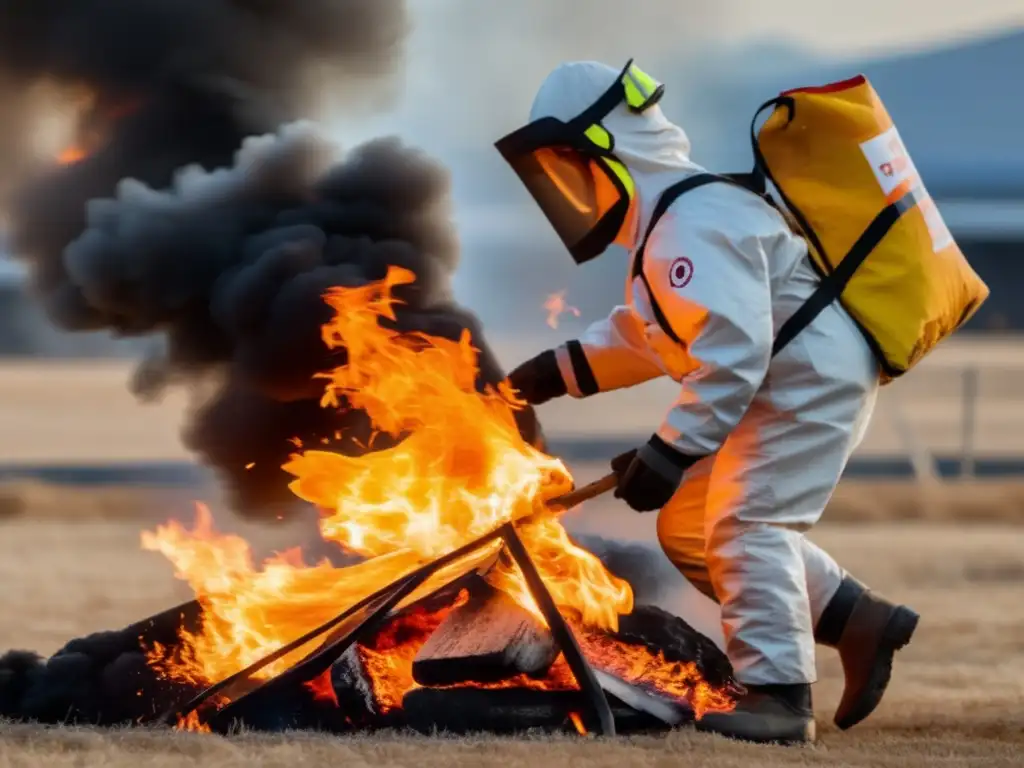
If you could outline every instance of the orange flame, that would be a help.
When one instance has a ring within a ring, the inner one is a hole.
[[[170,678],[194,681],[216,681],[253,662],[423,564],[512,521],[519,521],[519,532],[560,609],[589,626],[616,628],[619,615],[632,611],[632,593],[627,584],[608,573],[594,555],[572,544],[557,518],[544,505],[545,500],[572,489],[572,478],[562,462],[524,443],[514,423],[513,410],[523,406],[506,383],[477,392],[478,354],[466,332],[458,341],[390,330],[379,321],[395,319],[392,288],[414,281],[412,272],[392,267],[381,282],[358,288],[331,289],[325,298],[336,314],[321,333],[327,347],[347,349],[347,364],[325,375],[324,407],[340,407],[343,400],[367,413],[379,431],[404,438],[396,447],[354,459],[321,449],[294,454],[283,468],[296,478],[289,486],[296,495],[323,510],[319,528],[324,539],[370,558],[356,566],[337,568],[327,562],[305,565],[298,550],[279,554],[256,566],[244,539],[215,532],[208,509],[200,505],[193,531],[171,522],[143,535],[143,548],[163,553],[192,587],[204,609],[204,628],[195,636],[183,630],[178,650],[168,658],[166,648],[151,649],[151,663]],[[500,562],[487,576],[491,584],[506,591],[527,608],[538,612],[515,566]],[[312,648],[303,648],[265,668],[262,677],[275,675]]]
[[[570,720],[579,735],[587,735],[588,733],[587,729],[579,712],[574,711],[570,713]]]
[[[187,716],[180,718],[176,726],[178,730],[203,733],[212,733],[211,728],[202,722],[197,712],[192,710]]]
[[[62,165],[69,165],[77,163],[85,159],[88,154],[85,149],[77,145],[72,145],[62,150],[57,157],[57,162]]]
[[[546,324],[553,329],[557,329],[559,323],[558,319],[562,314],[569,313],[576,317],[580,317],[581,314],[579,309],[573,306],[568,305],[565,298],[566,290],[551,293],[545,301],[544,306],[548,313]]]
[[[716,688],[703,679],[695,663],[669,662],[661,651],[653,652],[643,645],[627,644],[609,635],[582,630],[579,634],[580,645],[593,665],[605,672],[611,674],[628,683],[650,689],[654,692],[688,703],[698,720],[708,711],[730,711],[735,703],[727,691]]]
[[[336,707],[340,705],[331,677],[331,669],[329,668],[319,676],[305,683],[306,688],[311,692],[314,700],[327,702]]]

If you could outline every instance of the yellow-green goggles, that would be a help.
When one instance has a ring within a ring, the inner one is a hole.
[[[630,59],[612,86],[592,105],[568,122],[552,117],[541,118],[507,135],[494,144],[519,177],[547,217],[577,263],[583,263],[601,254],[613,242],[626,219],[635,190],[633,181],[625,167],[614,153],[614,138],[601,123],[609,113],[623,102],[633,113],[640,114],[658,102],[664,93],[664,87],[636,66]]]

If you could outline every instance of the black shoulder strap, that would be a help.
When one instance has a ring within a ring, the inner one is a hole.
[[[728,176],[709,173],[699,173],[689,177],[666,189],[659,198],[652,213],[648,224],[637,250],[633,265],[632,277],[643,276],[643,259],[647,242],[655,227],[673,203],[683,194],[708,184],[718,182],[729,183],[739,186],[744,186],[739,179]]]
[[[796,336],[810,325],[825,308],[838,299],[858,268],[903,214],[918,203],[916,191],[912,190],[883,210],[861,235],[848,254],[834,271],[824,276],[816,289],[800,308],[783,323],[773,343],[772,358],[784,349]],[[677,343],[682,343],[658,305],[651,286],[643,273],[643,259],[648,240],[658,222],[677,199],[688,191],[716,182],[730,183],[764,197],[757,187],[764,178],[755,173],[751,180],[748,176],[701,173],[687,178],[665,190],[657,202],[634,258],[631,275],[634,279],[638,277],[644,282],[655,318],[662,330]]]
[[[651,286],[644,275],[643,268],[645,251],[648,240],[657,224],[674,202],[683,194],[711,183],[729,183],[763,197],[763,193],[758,191],[755,180],[746,175],[721,175],[710,173],[697,173],[666,189],[658,199],[633,260],[631,275],[633,279],[639,277],[644,283],[655,319],[663,331],[676,343],[682,343],[658,305]]]
[[[749,175],[753,183],[759,186],[761,193],[766,195],[767,182],[771,181],[777,193],[809,243],[820,253],[825,253],[822,244],[802,213],[773,179],[760,147],[756,127],[758,119],[765,110],[781,107],[787,110],[790,123],[795,118],[795,102],[791,97],[780,96],[763,103],[755,112],[750,125],[750,140],[754,161],[753,171]],[[841,274],[837,276],[835,272],[825,275],[809,299],[789,318],[783,324],[773,343],[772,357],[776,356],[830,304],[839,298],[857,265],[866,257],[874,243],[860,257],[845,278]]]
[[[920,195],[916,189],[912,189],[882,210],[861,234],[846,256],[834,271],[825,275],[813,293],[782,326],[774,341],[772,353],[773,358],[802,331],[807,328],[826,307],[840,298],[844,289],[862,263],[879,244],[904,213],[915,207],[920,201]],[[873,340],[865,334],[870,344],[874,344]]]
[[[667,188],[658,199],[635,255],[632,266],[631,275],[633,279],[640,278],[643,282],[649,298],[651,309],[660,328],[676,343],[682,344],[682,341],[672,328],[657,302],[654,292],[643,271],[644,257],[647,243],[656,226],[672,204],[683,194],[711,183],[720,182],[739,184],[739,182],[728,177],[709,173],[697,173]]]

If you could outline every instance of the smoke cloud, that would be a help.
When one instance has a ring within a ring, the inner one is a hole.
[[[539,343],[557,343],[567,333],[577,333],[620,301],[626,266],[625,254],[617,249],[580,269],[573,263],[545,217],[493,147],[493,141],[525,123],[536,90],[550,70],[566,59],[596,59],[618,68],[633,56],[641,67],[666,83],[667,93],[661,107],[691,134],[698,162],[706,158],[709,141],[720,133],[718,105],[690,96],[717,65],[708,53],[721,51],[723,34],[731,28],[730,14],[718,0],[649,0],[629,4],[620,0],[481,2],[477,0],[408,0],[414,31],[409,39],[407,85],[395,109],[366,123],[339,116],[338,129],[342,134],[369,129],[376,133],[415,130],[415,141],[452,170],[464,257],[456,278],[456,295],[469,303],[486,294],[488,300],[472,304],[490,333],[529,334]],[[583,312],[579,322],[568,318],[559,333],[550,333],[544,323],[543,301],[553,290],[568,289],[568,296]],[[749,121],[744,107],[740,124],[744,130]]]
[[[410,0],[409,6],[416,33],[409,39],[408,56],[416,65],[410,68],[409,85],[396,119],[417,119],[417,126],[426,125],[430,152],[451,150],[453,157],[459,147],[480,147],[498,169],[500,163],[489,142],[518,127],[528,118],[531,101],[546,74],[563,60],[596,59],[620,67],[630,58],[668,84],[674,106],[683,106],[684,96],[725,24],[727,15],[716,0],[645,0],[641,3],[625,4],[619,0],[589,0],[583,5],[536,0],[501,3],[482,3],[477,0]],[[448,119],[429,121],[428,116],[442,106]],[[687,124],[702,113],[695,108],[690,114],[675,115]]]
[[[321,409],[314,373],[337,364],[320,341],[320,327],[330,312],[321,295],[331,286],[354,286],[380,279],[392,264],[415,272],[418,281],[395,293],[406,302],[398,327],[454,338],[468,328],[483,351],[481,385],[504,375],[486,346],[473,316],[453,303],[448,285],[459,254],[449,206],[449,177],[443,167],[395,139],[377,139],[344,154],[301,117],[316,114],[325,79],[356,106],[361,93],[379,101],[400,61],[407,21],[403,2],[389,0],[0,0],[0,102],[12,113],[32,107],[21,94],[84,92],[74,124],[75,141],[84,157],[63,165],[29,160],[33,121],[0,122],[0,177],[9,180],[3,199],[13,251],[32,269],[34,289],[55,324],[72,331],[107,330],[123,336],[153,336],[162,343],[139,367],[133,386],[141,398],[156,397],[169,385],[188,386],[195,404],[183,429],[183,441],[226,480],[237,509],[249,513],[275,512],[290,499],[280,465],[296,445],[328,442],[346,453],[364,450],[370,434],[364,413]]]

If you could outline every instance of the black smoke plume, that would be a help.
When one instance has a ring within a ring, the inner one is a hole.
[[[328,356],[319,328],[329,315],[321,296],[327,288],[378,281],[392,264],[414,271],[418,281],[404,290],[399,326],[453,338],[468,327],[482,351],[481,385],[503,375],[471,315],[453,303],[448,286],[459,252],[450,219],[448,175],[442,167],[394,139],[375,140],[342,156],[304,118],[327,81],[335,94],[382,88],[399,60],[407,16],[399,0],[0,0],[0,105],[17,119],[0,123],[0,174],[11,247],[32,269],[34,290],[57,326],[73,331],[105,329],[122,336],[155,336],[160,351],[142,362],[132,386],[141,397],[155,397],[168,385],[189,386],[195,394],[193,411],[183,429],[183,441],[226,480],[238,510],[256,515],[289,499],[280,465],[295,448],[293,437],[308,446],[330,440],[339,451],[364,451],[369,432],[363,413],[321,409],[314,373],[343,361]],[[26,160],[34,126],[29,94],[34,87],[77,88],[86,95],[77,120],[77,143],[88,154],[69,164]]]

